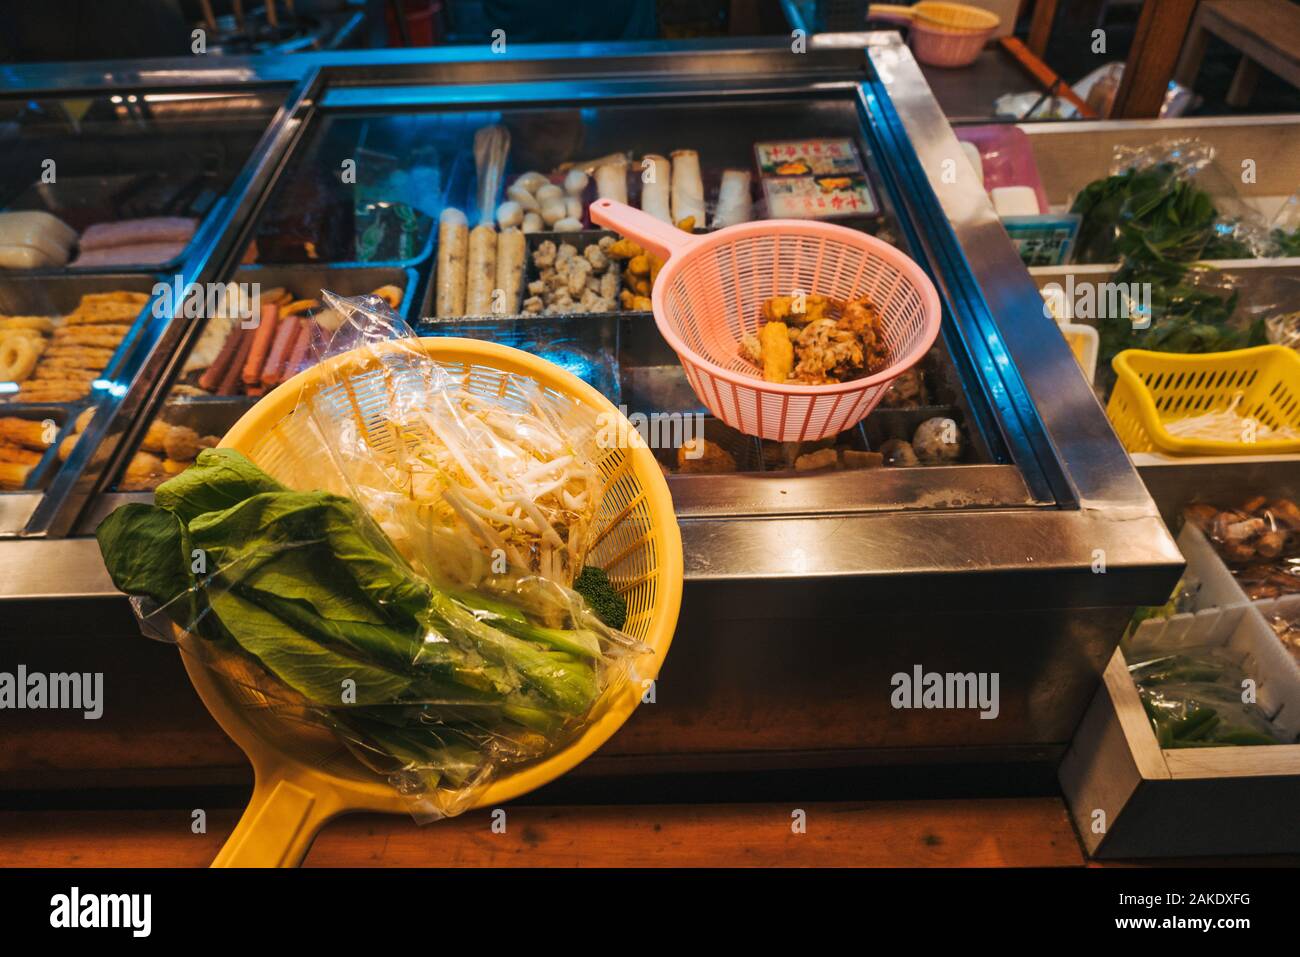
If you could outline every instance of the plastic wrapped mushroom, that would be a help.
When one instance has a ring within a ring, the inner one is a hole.
[[[712,225],[716,229],[752,220],[751,173],[747,170],[727,169],[723,173],[718,195],[718,201]]]
[[[611,199],[623,203],[627,203],[627,187],[626,183],[627,163],[624,158],[601,165],[595,169],[595,177],[597,193],[599,198]]]
[[[669,160],[661,155],[649,154],[642,159],[641,176],[641,207],[644,211],[666,223],[673,223],[670,205],[671,165]]]
[[[698,152],[694,150],[678,150],[671,153],[671,207],[673,221],[678,223],[691,218],[696,226],[702,226],[706,223],[704,191]]]

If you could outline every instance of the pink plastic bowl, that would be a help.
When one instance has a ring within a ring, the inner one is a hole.
[[[938,29],[919,22],[911,26],[910,41],[914,56],[920,63],[941,68],[954,68],[968,66],[977,59],[995,28],[973,32]]]
[[[942,322],[939,297],[931,281],[914,261],[892,246],[861,232],[817,221],[771,220],[750,222],[699,235],[689,234],[625,204],[601,198],[589,206],[592,220],[627,236],[664,261],[651,294],[657,328],[679,357],[694,393],[713,415],[744,434],[779,441],[815,440],[835,435],[863,420],[881,399],[890,382],[921,359],[933,344]],[[801,291],[847,301],[867,295],[879,312],[890,365],[867,377],[829,386],[767,383],[739,347],[743,335],[757,333],[764,300]]]

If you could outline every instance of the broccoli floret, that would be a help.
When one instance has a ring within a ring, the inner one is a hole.
[[[585,566],[574,581],[573,587],[585,600],[597,617],[606,625],[612,628],[621,629],[625,624],[627,617],[627,602],[614,588],[607,574],[603,569],[593,566]]]

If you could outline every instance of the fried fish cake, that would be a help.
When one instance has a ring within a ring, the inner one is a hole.
[[[0,463],[12,463],[33,466],[39,463],[43,457],[43,453],[12,444],[0,442]]]
[[[0,421],[0,443],[7,443],[25,447],[30,449],[43,450],[50,444],[47,440],[47,427],[43,420],[32,420],[13,417],[2,417]]]
[[[89,383],[79,384],[48,380],[43,382],[26,382],[19,388],[18,397],[20,401],[35,402],[72,402],[83,398],[89,393]]]
[[[100,370],[50,367],[43,363],[37,367],[32,376],[32,381],[37,382],[43,381],[76,383],[83,382],[92,382],[101,375]]]
[[[53,342],[57,345],[74,345],[113,349],[119,344],[130,327],[125,325],[104,325],[102,326],[74,326],[61,328],[55,332]]]

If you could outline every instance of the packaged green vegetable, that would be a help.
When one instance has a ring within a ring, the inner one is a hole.
[[[339,378],[334,363],[321,367],[331,379],[281,423],[276,475],[311,475],[313,488],[290,488],[234,449],[204,450],[193,467],[158,487],[153,506],[130,504],[109,515],[96,533],[114,584],[130,595],[147,633],[172,641],[229,682],[242,686],[245,705],[331,730],[367,767],[390,780],[422,820],[460,813],[505,768],[544,757],[569,742],[600,713],[603,699],[632,679],[647,649],[607,622],[609,604],[589,605],[572,581],[586,561],[606,485],[597,464],[597,424],[574,403],[522,381],[503,394],[486,394],[441,368],[417,348],[385,349],[372,377]],[[325,296],[344,319],[330,353],[410,334],[379,302]]]
[[[1132,661],[1129,670],[1161,747],[1166,749],[1242,745],[1269,745],[1283,743],[1281,734],[1246,691],[1245,676],[1234,656],[1219,646],[1206,646]]]
[[[1214,148],[1194,138],[1167,140],[1139,148],[1117,147],[1111,175],[1091,183],[1077,195],[1070,211],[1082,216],[1074,253],[1075,263],[1120,263],[1110,280],[1116,289],[1129,290],[1125,308],[1100,315],[1099,386],[1107,392],[1115,380],[1110,361],[1121,351],[1132,348],[1181,353],[1209,353],[1264,344],[1264,320],[1243,308],[1236,277],[1205,265],[1206,260],[1250,259],[1269,254],[1275,244],[1261,218],[1237,198],[1231,185],[1214,164]]]

